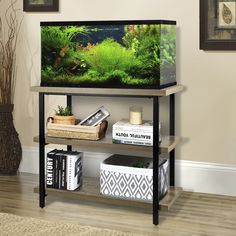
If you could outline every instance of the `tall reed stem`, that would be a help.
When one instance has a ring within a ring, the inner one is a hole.
[[[16,78],[16,46],[18,38],[21,21],[19,24],[17,17],[17,10],[15,7],[15,5],[18,0],[10,0],[10,4],[6,10],[4,15],[0,15],[0,104],[4,105],[7,104],[13,104],[14,96],[15,92]],[[0,1],[0,6],[3,4],[1,0]],[[4,21],[4,27],[2,26]]]

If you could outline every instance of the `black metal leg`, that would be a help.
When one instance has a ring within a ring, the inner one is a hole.
[[[72,110],[72,96],[71,95],[67,95],[67,107],[70,107]],[[72,146],[71,145],[67,145],[67,151],[72,151]]]
[[[173,95],[170,95],[169,114],[169,125],[170,127],[169,132],[171,136],[174,136],[175,134],[175,94],[171,94]],[[170,153],[170,186],[175,186],[175,149],[173,149]]]
[[[158,225],[159,223],[159,99],[158,97],[154,97],[153,100],[153,223],[154,225]]]
[[[45,120],[44,103],[45,97],[44,93],[39,93],[39,204],[42,209],[45,205],[45,162]]]
[[[71,95],[67,95],[67,107],[70,107],[71,109],[72,105],[72,96]]]

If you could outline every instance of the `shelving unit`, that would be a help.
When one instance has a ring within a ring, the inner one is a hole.
[[[118,199],[106,196],[100,195],[99,190],[99,180],[95,178],[85,178],[83,186],[81,190],[72,192],[53,189],[47,189],[47,194],[55,194],[79,199],[88,200],[112,204],[115,204],[151,208],[153,215],[153,224],[157,225],[159,222],[159,210],[164,209],[168,210],[173,204],[180,194],[182,188],[175,188],[175,148],[181,139],[175,136],[175,94],[183,90],[183,86],[179,85],[176,85],[163,89],[156,90],[152,89],[110,89],[88,88],[72,88],[50,87],[41,87],[39,86],[31,87],[31,91],[39,93],[39,136],[35,137],[34,141],[39,143],[39,187],[34,191],[39,192],[39,204],[42,209],[45,205],[46,190],[45,185],[45,145],[50,143],[67,145],[67,149],[71,150],[73,146],[78,146],[81,151],[90,151],[98,152],[102,150],[109,153],[120,154],[128,154],[151,157],[153,158],[153,203],[123,199]],[[93,141],[73,139],[59,138],[48,137],[45,131],[45,95],[65,95],[67,98],[67,106],[72,106],[72,96],[98,96],[121,97],[138,97],[149,98],[153,100],[153,144],[157,144],[151,147],[145,146],[138,146],[122,144],[113,144],[112,142],[111,135],[107,134],[105,138],[99,141]],[[163,153],[169,153],[170,173],[170,188],[167,195],[160,201],[158,195],[159,155]],[[162,141],[159,145],[159,97],[163,97],[165,96],[169,96],[169,136],[163,137]]]

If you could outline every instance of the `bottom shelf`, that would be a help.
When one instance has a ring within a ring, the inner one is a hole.
[[[100,182],[99,178],[95,178],[85,177],[83,179],[83,185],[81,189],[73,191],[68,191],[55,189],[51,188],[47,188],[46,191],[47,194],[57,196],[77,199],[80,200],[92,201],[97,202],[116,205],[130,206],[135,207],[148,209],[152,210],[152,202],[127,199],[117,198],[104,195],[100,195]],[[180,195],[182,191],[182,188],[172,187],[171,186],[167,194],[160,202],[160,210],[169,210],[174,203]],[[33,189],[35,193],[39,193],[39,188],[37,187]]]

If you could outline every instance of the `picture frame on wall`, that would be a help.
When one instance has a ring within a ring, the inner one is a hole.
[[[200,0],[200,49],[205,50],[236,50],[236,0]]]
[[[59,0],[23,0],[23,10],[26,12],[55,12],[59,11]]]

